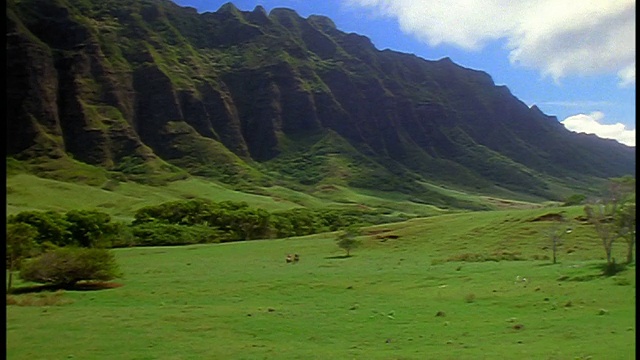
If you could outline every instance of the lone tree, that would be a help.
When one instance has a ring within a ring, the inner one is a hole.
[[[347,252],[347,257],[350,257],[350,251],[360,246],[362,241],[355,239],[361,233],[359,229],[354,227],[350,227],[341,232],[338,236],[337,240],[337,244],[339,247]]]
[[[626,262],[629,264],[633,262],[633,255],[636,238],[636,214],[635,193],[633,196],[623,203],[614,215],[614,220],[618,237],[624,240],[627,246],[627,257]]]
[[[572,230],[571,226],[563,215],[559,222],[552,225],[547,231],[547,235],[551,243],[552,252],[553,258],[553,264],[557,264],[557,252],[558,248],[562,245],[562,238],[567,234],[571,234]]]
[[[21,262],[26,258],[35,254],[38,248],[35,238],[37,237],[38,231],[33,227],[25,223],[8,223],[6,229],[6,266],[8,270],[8,274],[7,291],[10,291],[12,287],[13,272],[20,267]]]

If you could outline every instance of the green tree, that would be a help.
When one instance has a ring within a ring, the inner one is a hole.
[[[35,239],[38,244],[43,245],[52,244],[56,246],[64,246],[72,244],[73,240],[69,231],[68,232],[69,223],[65,220],[63,215],[59,213],[51,211],[25,211],[8,217],[8,223],[24,223],[32,226],[37,230],[38,234]]]
[[[219,243],[223,238],[223,234],[217,229],[212,227],[201,225],[191,225],[191,226],[176,224],[169,224],[161,222],[149,222],[130,226],[130,230],[134,238],[133,243],[137,246],[161,246],[184,245],[200,243]]]
[[[296,236],[301,236],[313,234],[317,232],[319,227],[318,222],[317,213],[313,210],[308,209],[304,208],[298,208],[290,210],[286,213],[292,225]]]
[[[590,204],[583,207],[588,220],[594,227],[598,236],[601,241],[606,254],[607,266],[609,267],[613,266],[611,255],[612,253],[613,244],[617,236],[615,225],[613,222],[613,215],[617,209],[617,203],[603,201],[594,204]]]
[[[263,209],[249,209],[247,208],[234,212],[235,217],[234,226],[236,232],[242,240],[259,239],[263,239],[269,237],[270,221],[270,213]]]
[[[618,237],[624,240],[627,246],[627,263],[629,264],[633,262],[633,255],[636,238],[636,212],[635,193],[632,198],[628,199],[617,211],[614,216],[614,220]]]
[[[21,261],[37,252],[37,243],[34,241],[38,234],[37,230],[32,226],[25,223],[8,223],[6,229],[6,266],[8,270],[8,276],[7,291],[12,289],[13,272],[20,267]]]
[[[20,277],[27,281],[58,286],[64,288],[72,288],[78,281],[105,281],[114,279],[121,276],[113,253],[106,249],[92,248],[82,248],[66,247],[52,250],[25,262],[21,268],[20,273]]]
[[[607,273],[614,273],[617,271],[615,261],[611,256],[613,245],[616,239],[620,237],[621,232],[620,227],[620,221],[616,221],[616,217],[620,218],[620,213],[626,213],[627,211],[621,211],[626,201],[630,199],[635,190],[635,178],[628,176],[620,178],[614,178],[609,180],[608,185],[608,191],[607,195],[596,201],[588,204],[583,208],[589,222],[593,225],[605,251],[607,262]]]
[[[270,223],[270,227],[274,237],[277,238],[283,238],[290,237],[295,235],[295,231],[291,222],[287,216],[279,213],[274,213],[271,217]]]
[[[361,233],[359,229],[354,227],[350,227],[340,232],[337,239],[336,238],[337,244],[341,249],[345,250],[347,254],[346,257],[351,257],[350,252],[361,245],[361,241],[356,238]]]
[[[107,236],[112,235],[117,231],[117,227],[111,223],[111,217],[109,214],[92,210],[70,210],[65,215],[65,219],[68,224],[68,230],[71,236],[74,240],[74,243],[82,247],[88,247],[107,246],[104,241]]]

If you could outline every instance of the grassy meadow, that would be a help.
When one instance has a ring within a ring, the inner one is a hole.
[[[569,218],[580,217],[581,207],[520,209],[442,215],[363,229],[362,244],[349,258],[335,243],[336,234],[329,233],[297,238],[177,247],[126,248],[113,250],[124,276],[114,281],[111,288],[92,291],[68,291],[29,293],[7,296],[7,359],[496,359],[635,359],[635,264],[612,277],[601,276],[605,253],[591,227],[577,220],[572,224],[574,231],[566,236],[554,265],[545,231],[554,224],[543,215],[564,211]],[[615,257],[620,263],[626,254],[624,244],[614,245]],[[287,253],[300,253],[300,263],[289,264],[284,261]],[[515,282],[516,276],[527,277],[528,282]]]

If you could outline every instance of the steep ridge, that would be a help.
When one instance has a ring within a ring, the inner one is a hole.
[[[277,179],[310,186],[335,182],[349,186],[409,193],[427,202],[431,195],[421,183],[429,182],[481,193],[497,193],[557,200],[572,188],[584,188],[590,181],[635,173],[635,150],[614,141],[569,132],[556,119],[516,99],[505,86],[496,86],[488,74],[455,65],[449,58],[431,61],[409,54],[376,49],[367,37],[340,31],[330,19],[320,16],[301,17],[292,9],[277,8],[268,13],[260,5],[252,11],[241,11],[229,2],[215,12],[199,14],[195,9],[180,7],[167,0],[116,0],[107,2],[83,0],[10,0],[7,4],[7,156],[35,163],[66,157],[104,168],[116,176],[141,181],[160,173],[200,175],[232,184],[271,184]],[[304,161],[313,162],[313,176],[296,170]],[[312,149],[321,142],[322,154]]]

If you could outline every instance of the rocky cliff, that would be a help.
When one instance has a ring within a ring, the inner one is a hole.
[[[185,172],[231,183],[240,181],[272,183],[277,179],[310,185],[337,182],[352,186],[420,194],[426,181],[479,192],[501,191],[552,199],[563,195],[556,189],[584,185],[587,181],[635,173],[635,150],[613,141],[569,132],[557,120],[523,104],[503,86],[496,86],[488,74],[460,67],[447,58],[432,62],[409,54],[376,49],[365,36],[340,31],[329,18],[318,16],[303,18],[291,9],[240,11],[230,2],[214,13],[200,13],[165,0],[8,0],[7,7],[7,155],[31,162],[66,157],[140,180],[157,172]]]

